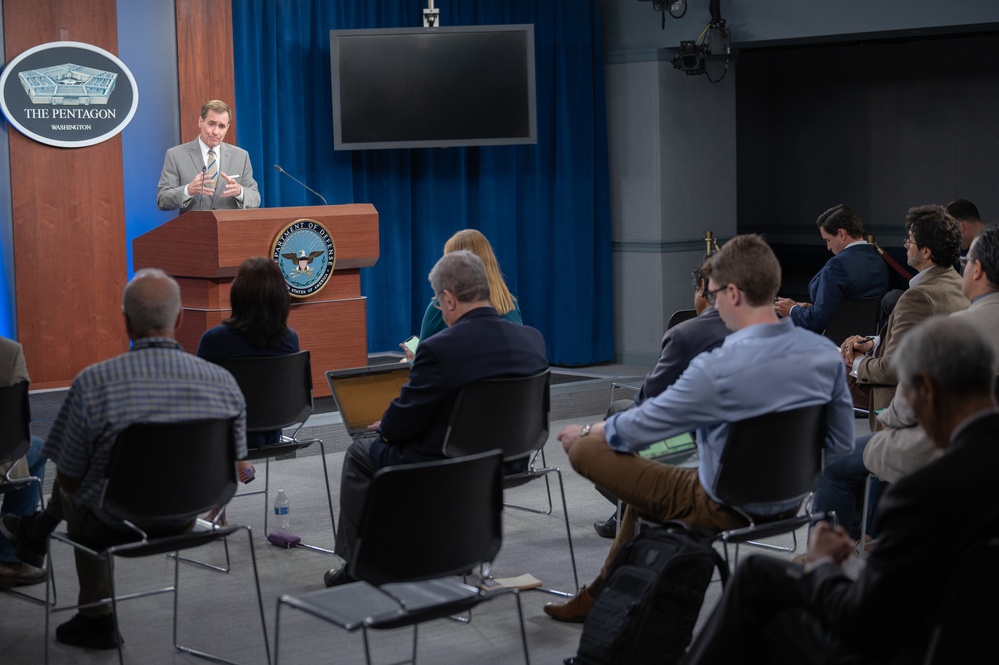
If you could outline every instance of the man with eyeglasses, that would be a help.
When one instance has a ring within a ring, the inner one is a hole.
[[[673,385],[642,404],[594,424],[566,426],[558,436],[575,471],[624,499],[627,505],[622,523],[599,577],[566,603],[546,605],[545,612],[558,621],[583,622],[606,578],[607,569],[619,547],[633,534],[636,516],[661,521],[678,518],[691,525],[716,532],[748,525],[744,518],[713,496],[712,490],[731,424],[754,416],[828,403],[825,452],[827,461],[853,451],[854,426],[846,372],[833,343],[819,335],[777,317],[772,304],[781,280],[781,268],[769,245],[758,235],[741,235],[730,240],[702,267],[709,282],[704,294],[732,332],[716,350],[697,356]],[[696,429],[700,465],[698,469],[682,468],[647,460],[634,453],[663,439]],[[775,519],[797,511],[802,497],[776,503],[738,507],[759,520]]]
[[[370,432],[356,437],[345,455],[341,478],[339,523],[337,528],[336,552],[347,558],[353,553],[366,491],[375,472],[382,467],[444,459],[443,444],[451,412],[459,392],[466,385],[485,378],[531,376],[548,369],[546,346],[541,333],[536,329],[504,320],[490,304],[490,287],[482,259],[470,251],[460,250],[443,255],[428,275],[437,306],[448,328],[419,343],[408,381],[379,420],[369,426]],[[343,566],[329,570],[323,579],[327,587],[350,582],[345,561]]]
[[[870,387],[867,399],[871,430],[878,429],[876,417],[878,411],[887,407],[891,401],[897,384],[897,376],[890,358],[907,331],[933,314],[948,314],[968,308],[969,302],[961,291],[961,277],[952,267],[958,260],[962,243],[960,226],[941,205],[926,205],[909,209],[906,218],[906,238],[904,244],[907,254],[907,264],[919,272],[909,281],[909,288],[901,295],[879,337],[871,338],[855,335],[846,339],[840,347],[845,364],[860,385]]]
[[[854,453],[825,466],[812,506],[817,511],[834,510],[842,524],[849,530],[853,521],[854,507],[871,473],[880,481],[872,484],[868,505],[867,535],[877,538],[879,527],[873,519],[878,500],[888,483],[894,484],[941,454],[925,430],[917,424],[916,415],[898,388],[890,405],[877,416],[879,423],[879,431],[857,438]],[[962,291],[971,303],[970,307],[954,312],[952,316],[971,323],[991,344],[999,358],[999,226],[993,224],[986,227],[973,241],[967,255],[961,259],[965,269],[962,280]],[[858,530],[856,536],[865,538]]]
[[[992,564],[983,553],[973,565],[962,562],[962,555],[974,546],[992,540],[999,531],[999,504],[994,488],[995,470],[999,462],[996,432],[999,428],[999,411],[992,391],[997,364],[994,346],[966,316],[932,317],[914,328],[902,342],[894,358],[904,397],[942,456],[899,481],[887,491],[878,510],[882,526],[880,542],[866,559],[854,558],[852,543],[843,527],[819,523],[810,536],[808,564],[803,567],[775,557],[754,554],[743,560],[682,663],[688,665],[759,663],[827,664],[832,663],[994,663],[993,629],[995,621],[988,592]],[[983,577],[978,604],[970,600],[971,589],[955,585],[955,571],[971,566],[973,584]],[[959,623],[968,629],[947,636],[950,624]],[[946,532],[947,546],[940,547],[941,531]],[[961,608],[951,598],[956,590],[961,598]],[[960,610],[960,619],[947,613]],[[935,630],[945,624],[942,636]]]

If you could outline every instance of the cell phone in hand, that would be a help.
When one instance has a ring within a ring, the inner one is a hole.
[[[414,354],[416,353],[417,347],[420,341],[419,337],[413,335],[403,342],[403,344],[407,349]]]

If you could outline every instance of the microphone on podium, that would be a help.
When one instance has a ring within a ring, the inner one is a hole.
[[[199,191],[199,195],[198,210],[202,210],[203,198],[203,190],[204,182],[207,170],[207,166],[204,166],[202,170],[201,191]]]
[[[285,171],[282,167],[277,164],[272,165],[276,171],[290,178],[310,192],[316,195],[323,201],[324,205],[329,205],[326,199],[318,192]]]

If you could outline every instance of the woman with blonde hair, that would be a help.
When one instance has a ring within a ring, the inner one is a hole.
[[[473,252],[483,261],[490,289],[490,304],[505,319],[518,324],[523,323],[517,299],[509,291],[490,243],[480,231],[473,229],[464,229],[451,236],[444,245],[444,255],[459,250],[467,250]],[[428,306],[424,316],[419,337],[423,340],[442,330],[446,327],[435,299]],[[414,357],[413,353],[403,346],[403,349],[410,360]]]

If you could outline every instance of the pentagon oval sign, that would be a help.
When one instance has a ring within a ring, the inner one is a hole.
[[[291,297],[304,298],[315,294],[325,286],[331,275],[335,264],[335,246],[326,228],[317,221],[309,219],[299,219],[289,225],[278,234],[273,246],[272,257],[281,269]]]
[[[38,45],[21,53],[9,62],[0,76],[0,105],[8,121],[19,131],[33,140],[56,147],[73,148],[93,145],[114,137],[123,130],[134,116],[138,103],[138,90],[132,74],[122,61],[108,51],[86,43],[63,41]]]

